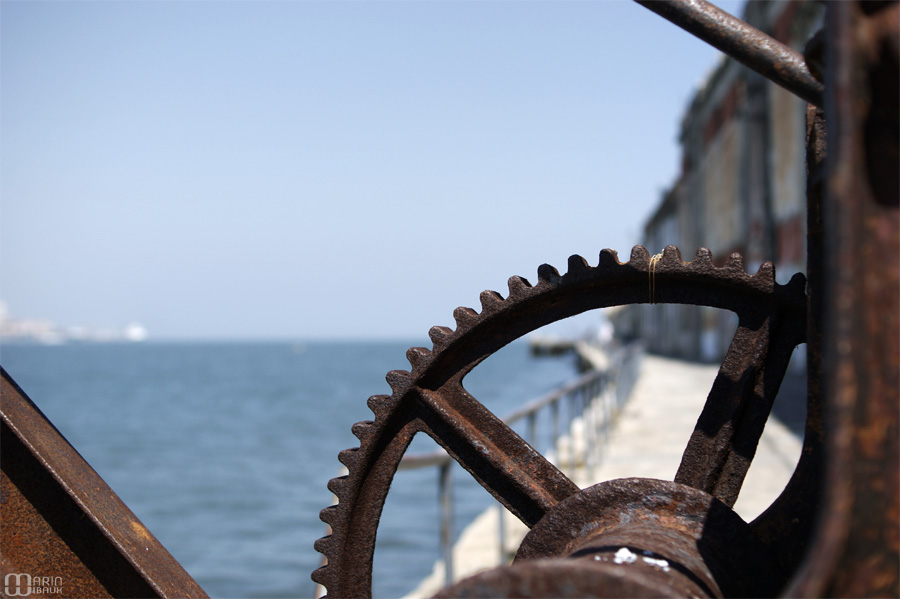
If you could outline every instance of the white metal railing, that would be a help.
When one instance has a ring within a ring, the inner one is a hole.
[[[621,407],[627,399],[636,380],[643,346],[636,342],[624,346],[606,349],[607,365],[603,370],[590,370],[576,379],[543,396],[528,403],[502,419],[517,431],[532,447],[541,452],[568,476],[579,467],[586,469],[588,478],[592,476],[599,463],[608,438],[609,431]],[[407,455],[402,458],[398,470],[409,470],[430,467],[438,467],[438,493],[441,510],[440,540],[446,586],[454,582],[453,551],[453,526],[454,508],[451,490],[451,473],[454,460],[441,448],[433,453]],[[502,564],[509,559],[504,543],[505,535],[503,515],[501,511],[498,550]],[[524,431],[513,425],[524,423]]]

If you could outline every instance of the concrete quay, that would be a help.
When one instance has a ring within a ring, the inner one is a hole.
[[[566,474],[582,488],[606,480],[629,477],[640,477],[672,480],[718,369],[718,365],[704,365],[647,355],[642,358],[639,375],[631,395],[615,419],[599,460],[585,460]],[[788,481],[800,457],[802,438],[775,417],[770,417],[734,510],[749,522],[767,508],[781,492]],[[487,509],[462,532],[454,547],[454,575],[457,580],[501,564],[498,517],[503,517],[504,547],[511,557],[528,529],[504,509],[498,506]],[[406,598],[413,599],[429,597],[445,585],[443,560],[437,560],[433,572]],[[559,444],[558,451],[562,456],[584,443],[578,439],[584,434],[585,422],[577,419],[573,424],[570,435]],[[798,421],[796,405],[802,404],[802,397],[779,397],[776,403],[793,404],[794,421]],[[798,394],[796,381],[787,381],[782,390]]]

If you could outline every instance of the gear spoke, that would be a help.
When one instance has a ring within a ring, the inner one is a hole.
[[[428,427],[426,431],[442,446],[487,490],[530,528],[554,505],[579,490],[572,481],[458,384],[451,384],[441,392],[419,390],[420,400],[429,413],[421,417]]]
[[[727,352],[682,459],[675,481],[708,492],[730,507],[734,505],[754,455],[779,387],[787,368],[793,347],[802,340],[805,321],[795,319],[779,322],[778,315],[770,315],[761,323],[742,319]],[[784,325],[779,335],[778,324]]]

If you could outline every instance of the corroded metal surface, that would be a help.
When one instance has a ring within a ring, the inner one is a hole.
[[[2,471],[0,478],[0,551],[0,578],[3,594],[12,596],[99,597],[206,597],[205,593],[17,386],[3,370],[0,391],[0,410],[2,417],[0,460]]]
[[[681,593],[686,589],[683,585],[673,586],[668,573],[641,562],[625,567],[610,561],[591,563],[581,560],[549,558],[530,563],[526,566],[520,564],[488,570],[440,591],[433,597],[438,598],[464,597],[468,598],[493,599],[500,597],[513,597],[526,599],[623,597],[644,598],[672,598],[689,596]],[[693,586],[694,596],[699,597],[707,596],[697,586]]]
[[[811,223],[815,224],[816,237],[811,236],[811,296],[817,345],[813,358],[824,407],[825,435],[820,519],[810,550],[787,594],[793,596],[900,596],[900,432],[900,234],[900,216],[898,190],[898,76],[900,72],[900,7],[897,3],[835,2],[827,4],[825,47],[825,108],[826,152],[811,195]]]
[[[766,34],[704,0],[636,0],[637,2],[708,43],[753,70],[811,103],[821,106],[823,85],[811,73],[802,55]]]
[[[633,249],[630,262],[621,263],[614,252],[604,249],[595,268],[574,255],[564,276],[547,264],[538,269],[538,283],[533,286],[519,276],[510,279],[507,299],[490,290],[481,294],[482,312],[460,307],[454,313],[458,328],[435,327],[430,331],[434,349],[414,348],[407,352],[412,371],[393,371],[386,376],[394,394],[371,397],[368,403],[376,418],[353,426],[361,447],[344,451],[338,456],[350,473],[328,483],[340,503],[322,510],[321,517],[333,531],[315,544],[328,560],[312,577],[336,597],[363,597],[371,595],[371,570],[377,524],[393,474],[414,433],[423,432],[434,438],[499,501],[531,528],[560,502],[580,492],[577,486],[476,400],[463,387],[463,377],[481,361],[510,342],[546,324],[595,308],[637,303],[687,303],[730,309],[739,315],[739,326],[729,354],[736,357],[722,365],[678,475],[680,480],[718,496],[726,504],[733,503],[755,449],[792,348],[803,341],[805,314],[804,278],[798,274],[786,285],[777,284],[771,263],[763,264],[755,275],[745,273],[741,257],[735,254],[723,268],[714,266],[709,251],[701,249],[692,262],[684,262],[673,245],[653,260],[642,246]]]
[[[636,581],[646,579],[646,566],[667,574],[670,585],[679,590],[679,596],[771,596],[785,583],[785,576],[767,550],[744,521],[726,505],[705,492],[673,482],[648,479],[633,478],[609,481],[592,486],[560,503],[525,537],[516,556],[516,563],[529,568],[529,560],[566,557],[642,569],[630,578]],[[608,593],[607,589],[596,589],[596,593]]]

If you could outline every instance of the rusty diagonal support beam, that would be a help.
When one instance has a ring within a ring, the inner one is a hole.
[[[634,0],[640,4],[704,41],[756,72],[812,104],[823,108],[823,85],[810,72],[802,55],[789,47],[705,0]]]

